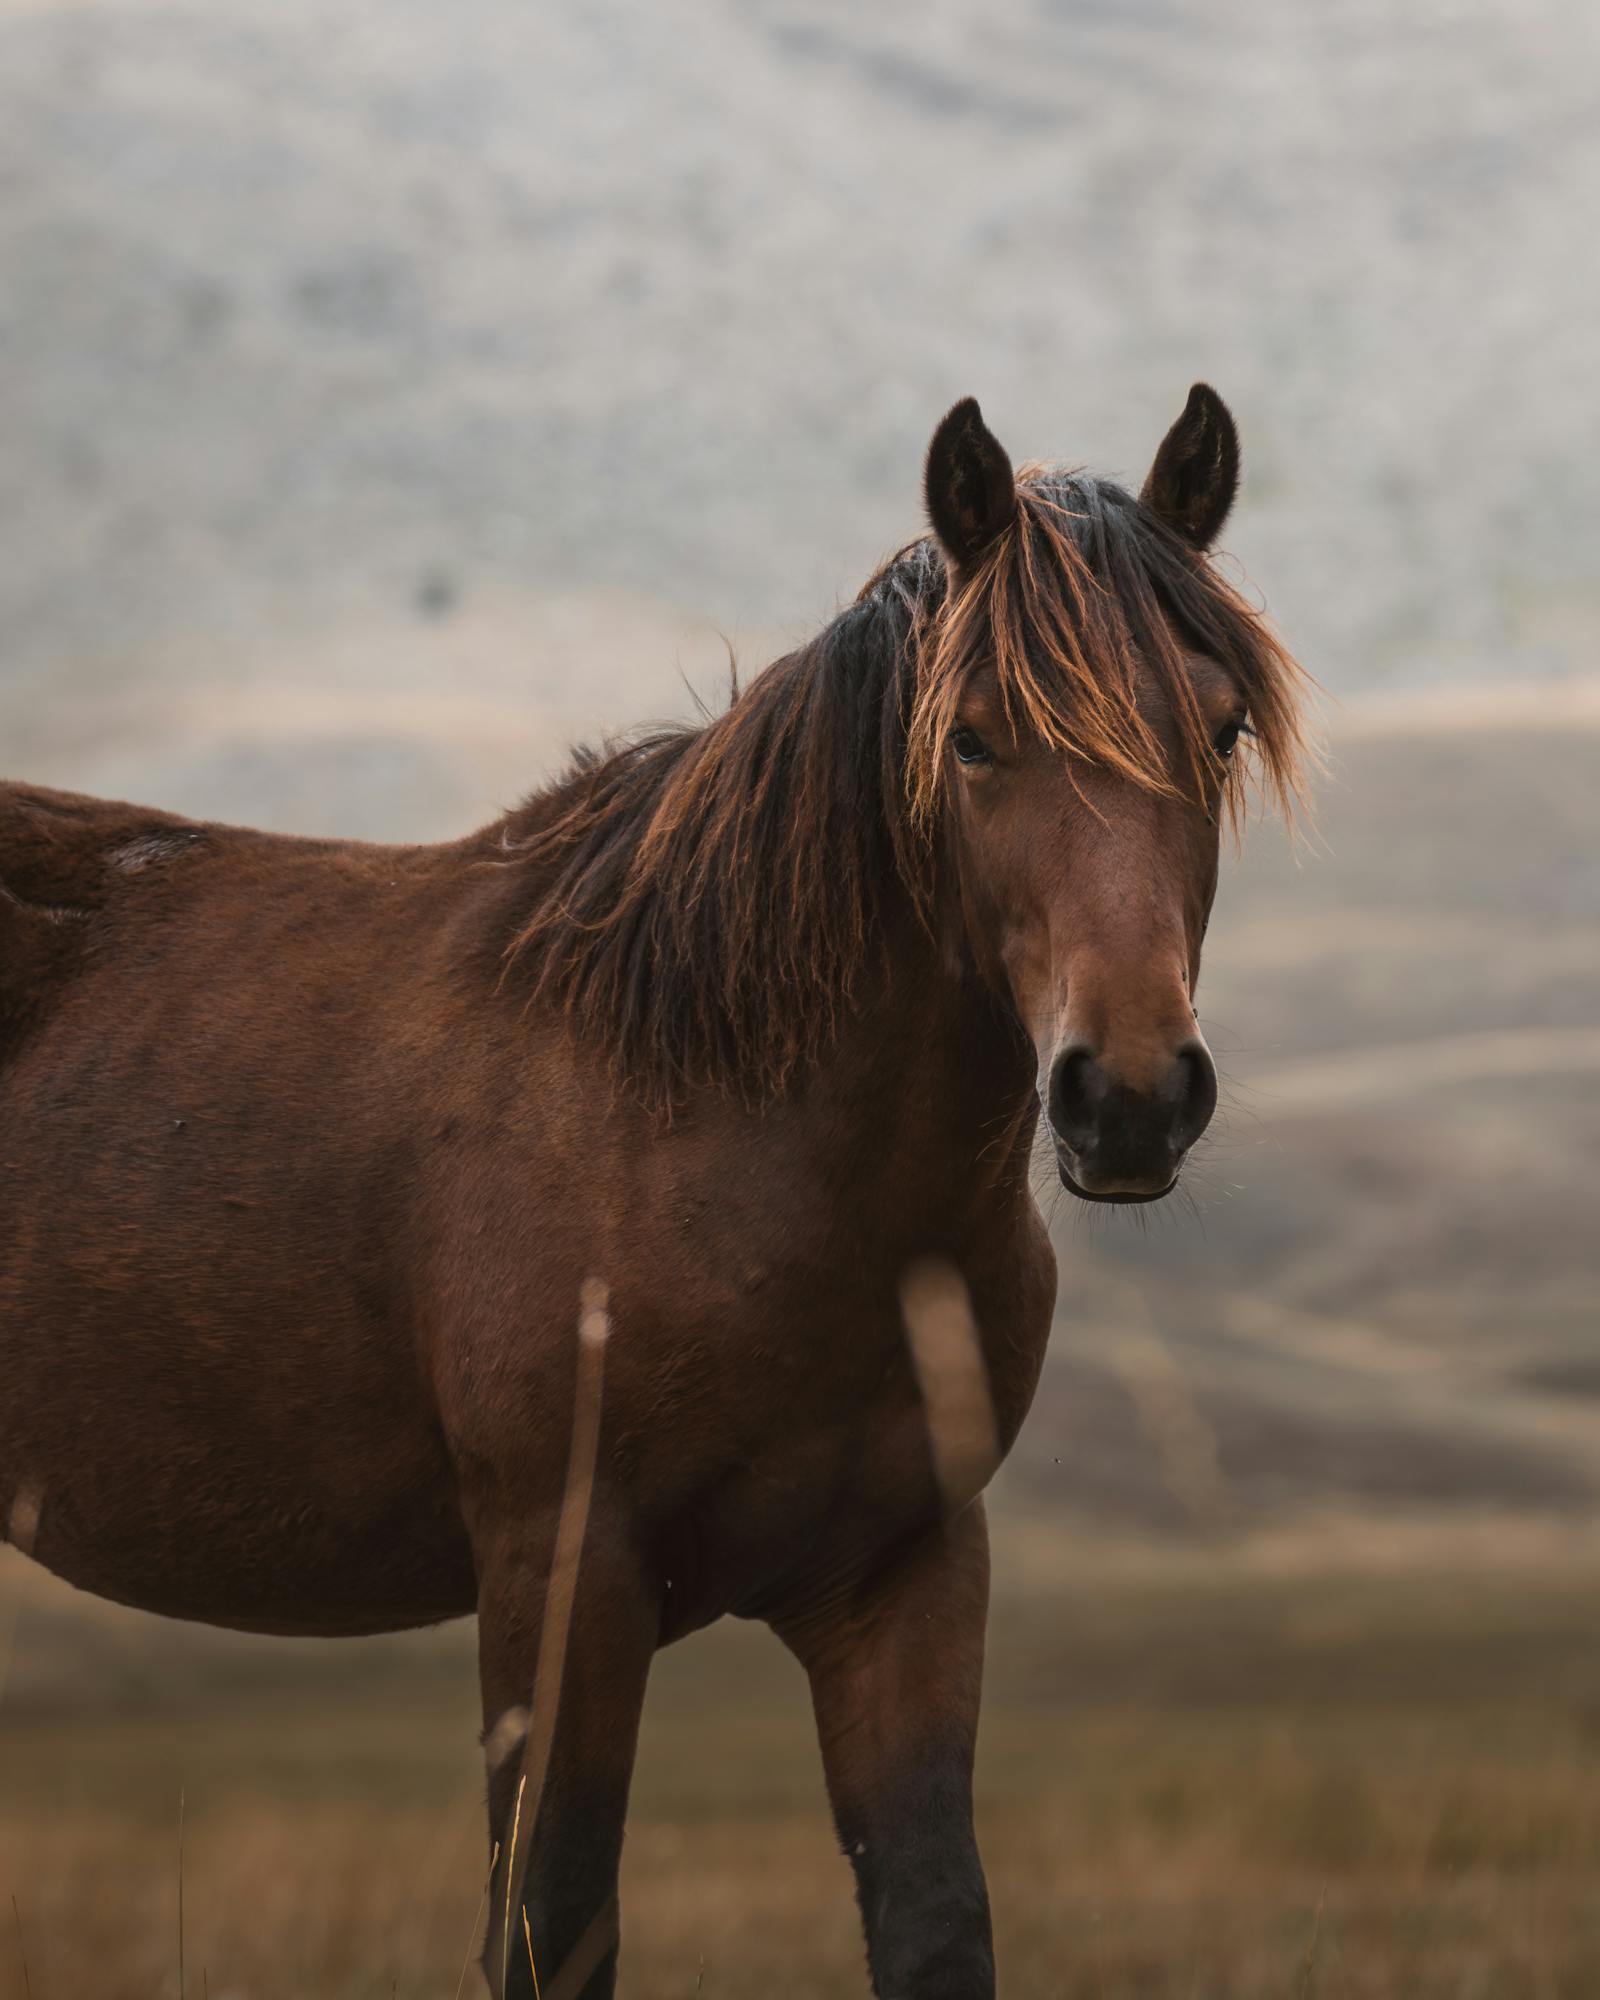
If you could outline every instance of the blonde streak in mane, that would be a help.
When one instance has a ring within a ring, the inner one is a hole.
[[[1084,583],[1096,583],[1073,539],[1037,502],[1039,496],[1028,492],[1020,497],[1024,521],[1025,603],[1008,645],[1024,690],[1030,723],[1043,740],[1085,757],[1100,759],[1135,776],[1141,762],[1107,680],[1125,680],[1115,648],[1109,645],[1105,603],[1085,592]],[[1029,632],[1070,695],[1070,707],[1064,712],[1035,673],[1029,654]],[[1036,535],[1050,554],[1058,588],[1050,590],[1033,558]]]
[[[1026,623],[1013,636],[1014,657],[1025,682],[1030,725],[1042,741],[1065,754],[1073,786],[1079,789],[1076,762],[1100,760],[1117,766],[1123,762],[1112,734],[1106,727],[1110,699],[1086,655],[1103,650],[1095,642],[1103,611],[1085,586],[1097,583],[1060,518],[1070,518],[1065,509],[1041,504],[1041,496],[1030,492],[1021,497],[1027,528],[1025,543]],[[1041,685],[1028,655],[1029,625],[1035,642],[1058,679],[1060,695]],[[1035,541],[1047,552],[1058,587],[1053,591],[1041,576],[1035,554]]]

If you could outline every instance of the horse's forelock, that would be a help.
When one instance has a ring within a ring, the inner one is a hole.
[[[1261,792],[1287,817],[1293,817],[1306,755],[1300,715],[1307,678],[1259,613],[1205,558],[1188,549],[1141,505],[1112,483],[1029,465],[1019,476],[1016,515],[978,564],[919,626],[919,654],[908,734],[905,793],[912,819],[928,825],[938,816],[949,774],[944,746],[965,690],[979,670],[992,670],[1010,724],[1061,751],[1113,769],[1148,790],[1206,797],[1215,769],[1208,724],[1195,697],[1190,656],[1203,653],[1231,674],[1249,711],[1254,754],[1231,762],[1224,789],[1224,813],[1238,823],[1253,767]],[[1151,681],[1178,729],[1178,768],[1150,723],[1144,693]]]

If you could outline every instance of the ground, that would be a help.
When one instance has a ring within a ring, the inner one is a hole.
[[[998,1607],[980,1774],[980,1822],[992,1880],[1003,1990],[1011,2000],[1306,2000],[1588,2000],[1600,1987],[1600,1604],[1591,1545],[1538,1532],[1524,1545],[1497,1529],[1479,1549],[1452,1529],[1448,1553],[1324,1550],[1055,1550],[1048,1588],[1020,1545],[1016,1565],[1030,1586]],[[449,2000],[472,1942],[484,1860],[470,1628],[354,1646],[268,1644],[131,1620],[66,1595],[30,1581],[0,1734],[0,1910],[15,1896],[29,1983],[15,1933],[0,1943],[0,1995],[139,2000],[178,1992],[179,1797],[182,1793],[186,1992],[251,2000]],[[816,1754],[797,1672],[766,1634],[733,1626],[662,1657],[647,1722],[626,1861],[624,1991],[638,1996],[833,1996],[866,1992],[847,1874],[828,1834]]]

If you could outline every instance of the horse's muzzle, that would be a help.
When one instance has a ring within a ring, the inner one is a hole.
[[[1214,1064],[1204,1043],[1196,1038],[1180,1046],[1152,1088],[1136,1089],[1114,1076],[1091,1046],[1077,1041],[1060,1049],[1051,1067],[1047,1109],[1063,1185],[1085,1200],[1137,1204],[1159,1199],[1171,1191],[1187,1153],[1205,1129],[1216,1107],[1217,1085]]]

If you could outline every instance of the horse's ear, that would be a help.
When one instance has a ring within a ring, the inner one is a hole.
[[[932,528],[947,557],[958,567],[976,561],[1013,518],[1016,507],[1014,474],[1008,455],[983,422],[978,402],[969,396],[956,404],[941,421],[930,443],[925,468],[925,501]]]
[[[1208,384],[1196,383],[1191,389],[1184,410],[1162,442],[1140,495],[1141,501],[1197,551],[1206,551],[1220,532],[1234,503],[1239,480],[1240,456],[1236,425],[1224,402]]]

